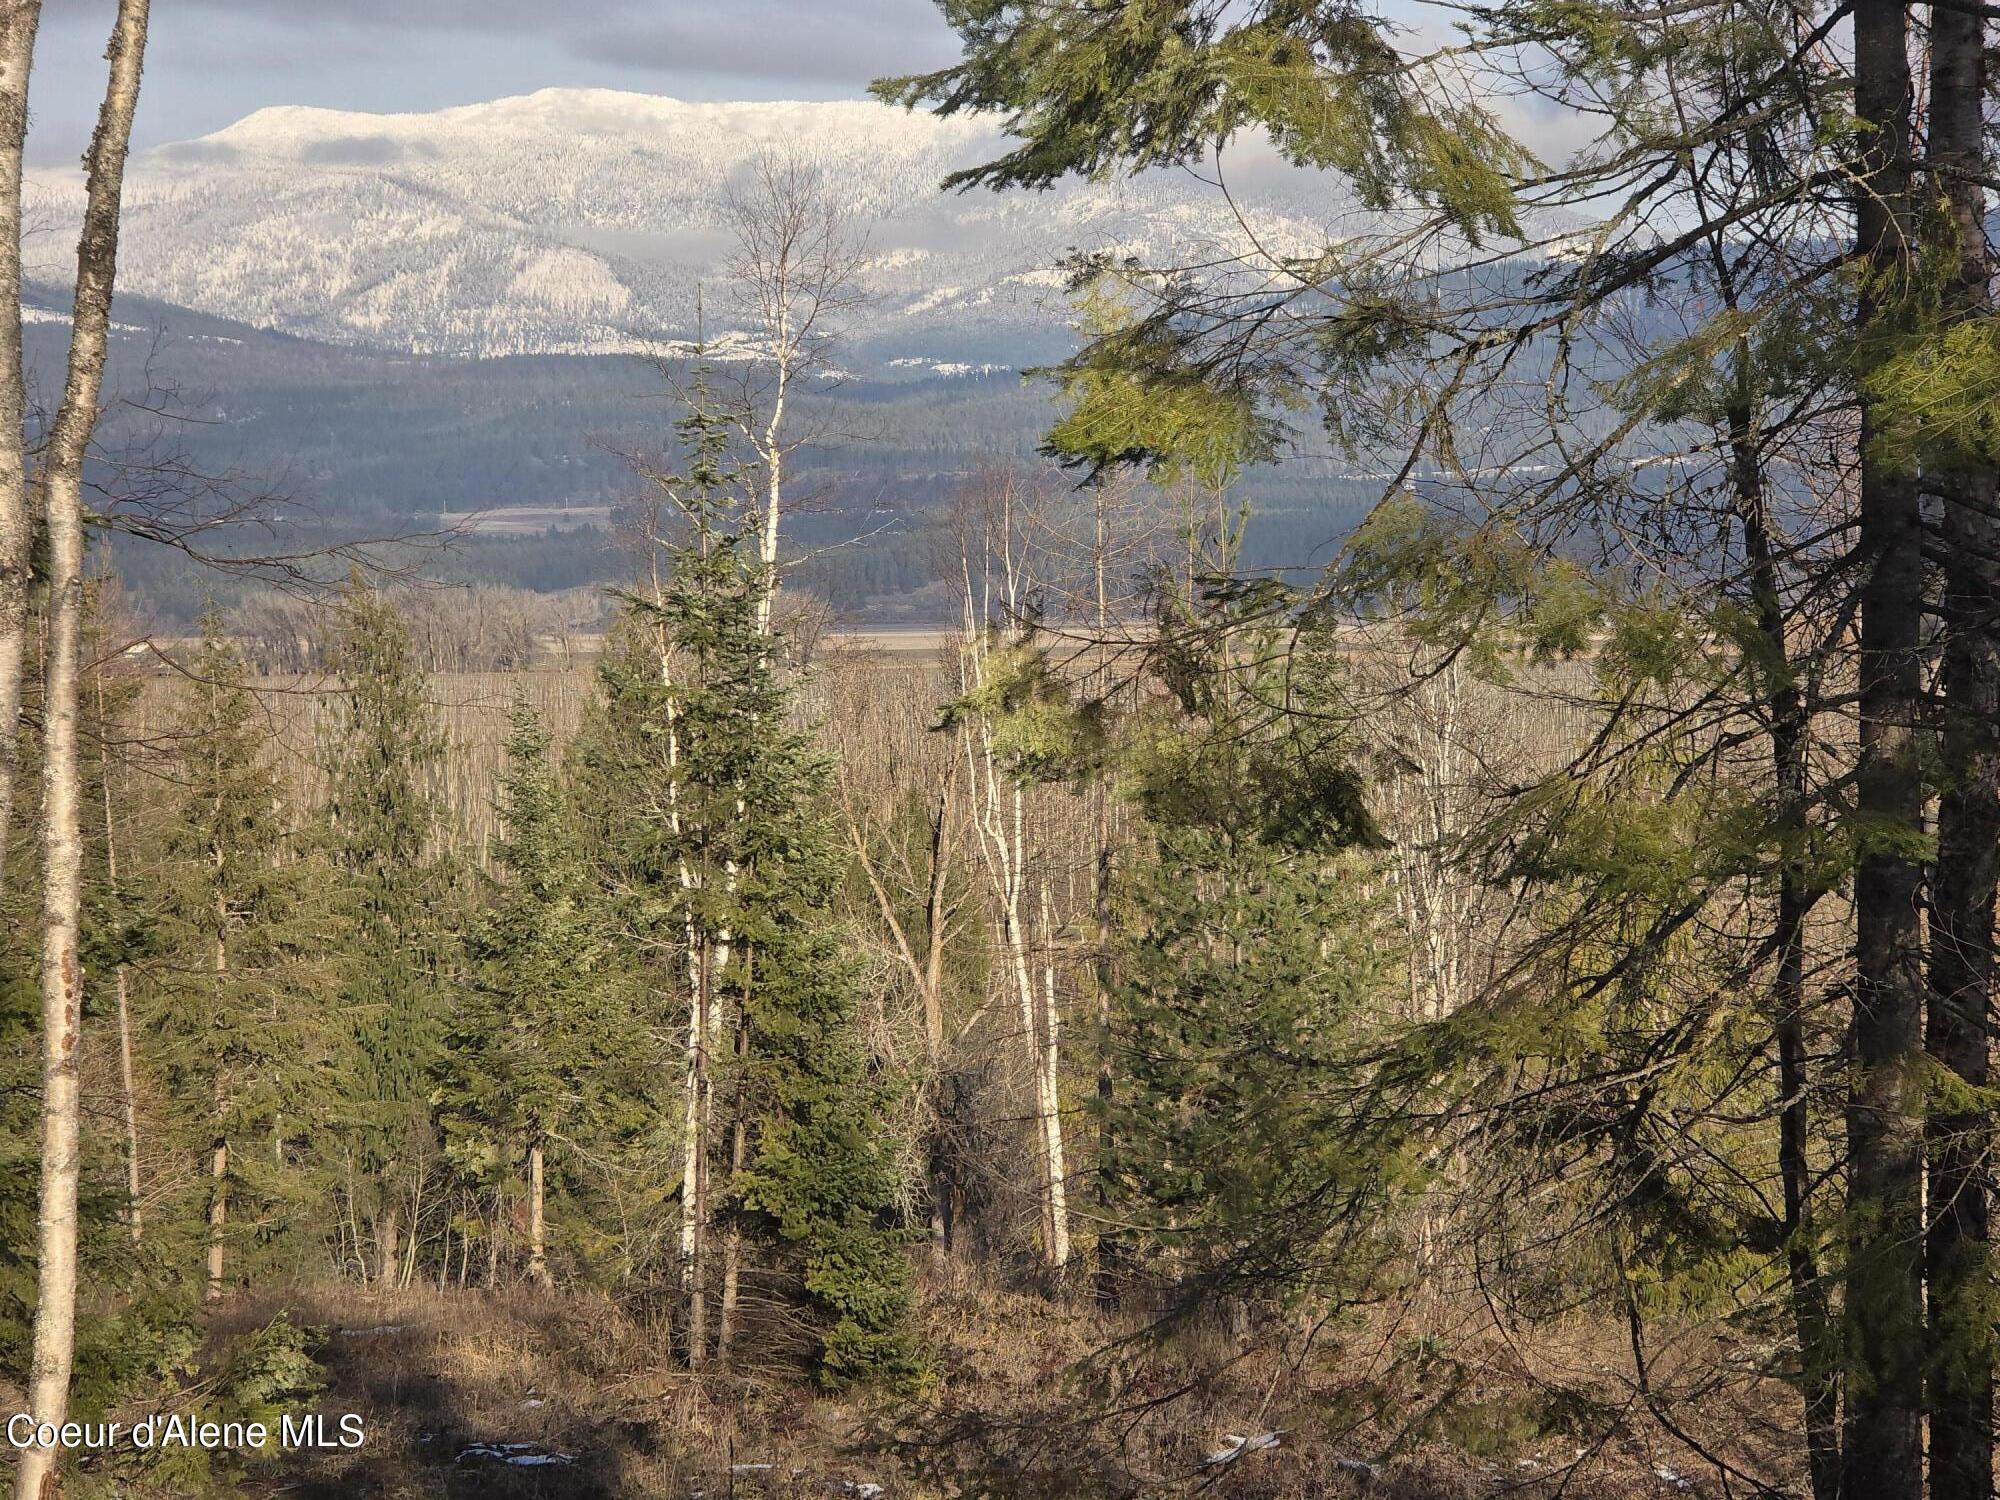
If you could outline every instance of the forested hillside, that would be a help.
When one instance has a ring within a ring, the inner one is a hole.
[[[872,103],[700,104],[574,89],[402,116],[277,107],[183,146],[130,155],[152,33],[191,13],[104,0],[113,28],[81,185],[25,178],[41,7],[0,2],[0,1310],[0,1402],[16,1500],[235,1495],[855,1499],[1994,1500],[2000,1360],[1992,1045],[2000,962],[2000,348],[1994,319],[1992,26],[1978,4],[1506,1],[1444,8],[1448,32],[1317,0],[942,0],[946,65],[874,82]],[[365,46],[439,34],[552,45],[602,12],[365,6]],[[358,24],[331,0],[310,18],[256,17],[295,44]],[[74,270],[39,264],[38,187]]]
[[[108,384],[115,396],[101,426],[94,478],[134,527],[203,525],[203,553],[229,558],[303,554],[345,542],[408,539],[413,547],[379,549],[385,564],[408,564],[453,585],[495,584],[548,593],[617,582],[624,566],[613,532],[644,487],[633,464],[658,458],[672,409],[671,384],[652,361],[635,356],[547,356],[481,360],[409,356],[322,344],[127,295],[111,333]],[[820,435],[797,459],[800,506],[788,539],[795,557],[811,556],[800,582],[844,614],[871,621],[951,619],[956,606],[933,586],[948,575],[930,533],[958,487],[984,461],[1031,458],[1051,417],[1051,394],[1014,371],[815,381],[801,402],[801,421]],[[1244,478],[1259,503],[1244,555],[1247,565],[1311,571],[1358,517],[1376,485],[1350,464],[1320,463],[1304,473],[1265,466]],[[252,572],[205,570],[156,545],[115,544],[133,604],[165,630],[189,631],[206,597],[232,600],[271,581]],[[34,291],[24,337],[31,371],[46,378],[57,370],[69,329],[53,290]],[[1051,326],[1034,335],[1041,358],[1059,358],[1063,334]],[[316,569],[326,582],[339,580],[338,558]]]

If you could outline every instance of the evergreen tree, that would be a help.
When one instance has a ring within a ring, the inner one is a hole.
[[[356,932],[348,957],[342,1002],[354,1025],[346,1151],[356,1179],[357,1213],[373,1224],[376,1282],[396,1286],[403,1207],[437,1145],[428,1103],[432,1077],[441,1056],[448,1017],[458,889],[452,864],[435,850],[437,812],[431,781],[445,745],[428,698],[429,682],[415,664],[408,628],[395,609],[355,575],[340,602],[331,663],[341,686],[322,730],[321,752],[330,788],[322,822],[325,850],[344,876]]]
[[[1192,606],[1170,601],[1154,658],[1154,691],[1117,737],[1120,768],[1143,817],[1141,846],[1117,890],[1109,1048],[1119,1080],[1103,1139],[1120,1199],[1115,1215],[1140,1231],[1132,1250],[1153,1273],[1186,1284],[1188,1307],[1212,1290],[1259,1297],[1350,1294],[1376,1270],[1388,1202],[1404,1184],[1396,1132],[1370,1129],[1356,1103],[1366,1090],[1365,1058],[1391,1008],[1395,952],[1370,889],[1374,828],[1363,807],[1350,749],[1339,736],[1335,660],[1311,639],[1281,650],[1278,631],[1243,620],[1244,601],[1225,585]]]
[[[824,1381],[903,1377],[914,1367],[905,1329],[910,1276],[890,1217],[898,1181],[880,1127],[882,1093],[856,1029],[859,972],[842,950],[833,905],[844,864],[829,814],[830,768],[792,721],[791,693],[779,674],[782,639],[759,628],[765,580],[755,519],[735,492],[724,420],[709,406],[705,377],[698,377],[680,431],[688,472],[662,480],[679,522],[675,536],[662,539],[654,589],[631,597],[621,646],[600,667],[601,714],[580,755],[587,800],[602,809],[610,880],[636,930],[679,938],[672,963],[655,970],[656,983],[684,986],[688,1064],[683,1099],[682,1272],[690,1363],[709,1355],[708,1302],[717,1300],[716,1354],[729,1358],[746,1279],[793,1303],[810,1335],[802,1355]],[[730,1040],[726,1064],[708,1055],[722,1037]]]
[[[501,875],[491,906],[473,926],[467,942],[468,975],[461,1004],[451,1024],[437,1089],[441,1116],[454,1154],[488,1182],[522,1172],[528,1209],[527,1277],[540,1286],[551,1284],[545,1233],[545,1184],[552,1171],[559,1179],[562,1144],[573,1141],[595,1151],[613,1151],[644,1121],[640,1085],[651,1064],[646,1035],[611,942],[549,754],[548,734],[524,699],[516,698],[498,807],[504,833],[495,851]]]
[[[201,645],[190,666],[187,702],[174,729],[180,803],[164,831],[149,909],[153,918],[144,1012],[154,1065],[166,1081],[181,1139],[198,1144],[207,1230],[207,1296],[213,1301],[233,1279],[226,1260],[230,1247],[253,1243],[234,1225],[257,1224],[256,1242],[267,1244],[319,1186],[291,1161],[286,1138],[324,1115],[326,1068],[338,1050],[327,1024],[330,954],[344,936],[323,863],[296,857],[283,821],[284,805],[241,660],[212,613],[203,619]]]

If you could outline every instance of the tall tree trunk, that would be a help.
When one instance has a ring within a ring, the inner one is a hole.
[[[1021,921],[1018,891],[1003,893],[1001,908],[1002,940],[1008,955],[1028,1059],[1035,1134],[1035,1155],[1039,1180],[1038,1205],[1044,1256],[1052,1270],[1063,1271],[1068,1253],[1066,1206],[1059,1201],[1063,1190],[1060,1116],[1049,1111],[1045,1089],[1047,1075],[1036,991],[1028,951],[1029,938]]]
[[[1875,403],[1863,399],[1858,555],[1865,572],[1860,586],[1859,719],[1856,814],[1862,845],[1854,882],[1856,946],[1852,1081],[1847,1109],[1849,1149],[1849,1238],[1845,1310],[1848,1367],[1843,1493],[1857,1500],[1919,1500],[1923,1489],[1920,1427],[1923,1398],[1922,1021],[1925,992],[1919,900],[1925,792],[1921,750],[1923,563],[1919,492],[1908,470],[1880,451]],[[1902,312],[1909,246],[1911,78],[1905,0],[1857,0],[1854,10],[1855,106],[1865,142],[1857,173],[1857,248],[1867,280],[1856,317],[1863,350],[1874,348]]]
[[[690,1369],[702,1368],[707,1350],[706,1266],[707,1212],[707,1102],[708,958],[706,942],[697,935],[690,940],[694,972],[691,978],[684,1090],[684,1133],[680,1277],[687,1310],[687,1358]]]
[[[930,1224],[933,1255],[942,1260],[954,1249],[957,1220],[954,1211],[957,1194],[956,1173],[947,1143],[949,1132],[945,1094],[946,1046],[943,973],[948,919],[946,896],[950,854],[948,846],[956,757],[947,758],[932,815],[928,851],[929,864],[925,908],[927,946],[924,964],[916,976],[922,996],[926,1061],[926,1087],[931,1108],[927,1152],[931,1195]]]
[[[23,151],[28,124],[29,81],[42,0],[0,0],[0,894],[5,892],[21,728],[20,719],[30,608],[32,524],[27,485],[25,439],[26,381],[22,362],[21,261]]]
[[[730,1182],[735,1183],[747,1166],[749,1099],[744,1068],[749,1052],[749,1008],[753,971],[751,950],[746,946],[743,955],[745,978],[737,1009],[732,1048],[736,1069],[736,1086],[733,1099],[730,1153]],[[715,1354],[719,1365],[727,1367],[738,1322],[743,1237],[740,1216],[732,1215],[724,1246],[724,1264]]]
[[[230,1151],[225,1137],[218,1135],[212,1143],[211,1158],[205,1301],[212,1304],[220,1301],[223,1295],[225,1272],[224,1240],[227,1223],[227,1182]]]
[[[211,1153],[211,1177],[208,1222],[206,1302],[220,1302],[223,1292],[229,1158],[226,1130],[227,1098],[224,1070],[227,1061],[219,1054],[213,1058],[213,1103],[215,1130]],[[225,854],[219,845],[212,849],[215,882],[213,902],[215,1003],[218,1015],[223,1011],[228,970],[228,909],[224,892]]]
[[[544,1179],[544,1147],[538,1136],[530,1145],[528,1153],[528,1202],[529,1279],[538,1287],[547,1291],[552,1285],[546,1257]]]
[[[149,0],[121,0],[107,52],[110,77],[86,160],[86,205],[79,245],[70,350],[62,400],[50,429],[42,479],[48,537],[49,579],[44,675],[42,956],[43,1072],[37,1287],[27,1405],[37,1424],[61,1425],[66,1416],[74,1349],[80,1155],[80,1103],[77,1058],[83,995],[78,939],[82,855],[78,799],[78,702],[84,583],[82,467],[98,410],[111,310],[123,176],[145,47]],[[17,1500],[37,1500],[55,1484],[58,1449],[33,1445],[22,1450],[14,1481]]]
[[[1050,1235],[1049,1256],[1052,1265],[1059,1273],[1066,1268],[1071,1251],[1067,1199],[1067,1173],[1059,1095],[1061,1022],[1057,999],[1054,929],[1046,880],[1039,891],[1043,946],[1043,1033],[1040,1045],[1037,1099],[1043,1138]]]
[[[1112,1226],[1117,1196],[1112,1176],[1116,1145],[1113,1117],[1115,1082],[1111,1049],[1112,957],[1111,901],[1113,872],[1110,769],[1106,768],[1091,788],[1095,848],[1092,891],[1093,939],[1091,978],[1097,1035],[1096,1093],[1099,1116],[1094,1200],[1098,1221],[1094,1273],[1094,1299],[1101,1308],[1115,1308],[1120,1300],[1124,1258],[1120,1236]],[[1106,491],[1101,483],[1094,489],[1092,558],[1094,594],[1096,692],[1103,694],[1108,679],[1107,662],[1109,622],[1107,573],[1109,540]]]
[[[1928,1121],[1930,1222],[1926,1244],[1931,1384],[1929,1395],[1932,1500],[1989,1500],[1993,1493],[1995,1354],[1990,1295],[1991,1109],[1980,1097],[1988,1083],[1990,1008],[1994,997],[1996,876],[2000,876],[2000,538],[1994,468],[1989,458],[1967,452],[1940,465],[1944,559],[1941,762],[1945,783],[1940,800],[1930,935],[1927,1052],[1954,1082]],[[1957,261],[1944,297],[1949,324],[1991,318],[1990,265],[1985,228],[1985,22],[1976,12],[1935,3],[1931,9],[1930,155],[1939,191],[1950,206],[1947,250]]]
[[[1780,1074],[1779,1151],[1789,1298],[1800,1363],[1798,1381],[1803,1403],[1809,1474],[1814,1500],[1840,1500],[1839,1379],[1828,1294],[1819,1263],[1812,1212],[1804,1005],[1805,923],[1817,897],[1797,859],[1787,858],[1782,865],[1773,934],[1776,949],[1771,1003]],[[1736,376],[1741,397],[1727,413],[1732,460],[1732,484],[1750,567],[1753,608],[1774,683],[1765,704],[1782,833],[1803,841],[1808,791],[1806,699],[1793,678],[1775,542],[1770,528],[1766,485],[1748,386],[1751,375],[1749,351],[1739,346]]]
[[[782,511],[783,470],[785,454],[783,428],[786,414],[790,370],[788,310],[781,299],[775,332],[779,348],[771,407],[759,452],[766,467],[765,506],[758,533],[760,576],[756,606],[756,622],[759,635],[770,634],[778,580],[778,557]]]
[[[129,976],[127,966],[121,963],[115,970],[114,979],[120,1059],[120,1072],[125,1149],[128,1229],[134,1246],[143,1242],[142,1183],[138,1139],[134,1055],[129,1004]]]
[[[497,1289],[502,1227],[505,1221],[504,1199],[496,1192],[492,1227],[487,1240],[487,1254],[483,1280],[484,1289],[490,1292]]]
[[[678,881],[686,903],[683,916],[688,988],[687,1028],[683,1080],[683,1151],[679,1237],[679,1280],[686,1307],[687,1357],[691,1369],[702,1366],[707,1339],[703,1257],[705,1252],[707,1128],[708,956],[706,937],[695,918],[696,875],[685,856],[678,861]],[[670,646],[660,612],[665,607],[664,584],[656,565],[651,587],[656,611],[655,648],[660,681],[670,694],[666,706],[669,779],[667,789],[671,830],[678,841],[682,831],[678,777],[680,745]]]
[[[377,1219],[377,1264],[375,1278],[377,1289],[381,1291],[396,1291],[400,1276],[400,1207],[392,1203],[383,1208]]]
[[[1022,914],[1027,858],[1025,789],[1016,782],[1003,787],[991,723],[982,717],[977,725],[966,723],[961,732],[974,799],[973,820],[1000,917],[1002,942],[1019,1009],[1033,1095],[1040,1183],[1038,1200],[1045,1258],[1058,1274],[1066,1267],[1069,1251],[1068,1226],[1060,1114],[1047,1095],[1050,1074],[1041,1038],[1036,991],[1028,949],[1030,940]],[[969,692],[983,687],[986,644],[981,622],[990,616],[990,609],[976,607],[969,558],[962,557],[965,571],[965,637],[961,658],[962,686]],[[1017,579],[1010,552],[1005,577],[1008,622],[1018,619]],[[1005,491],[1002,535],[1012,538],[1011,491]],[[1007,624],[1005,639],[1012,645],[1015,625]]]
[[[127,1224],[134,1245],[141,1243],[143,1238],[134,1059],[130,1019],[128,966],[121,959],[114,971],[119,1049],[121,1095],[127,1183]],[[108,735],[105,718],[102,673],[94,681],[100,736],[100,773],[103,807],[107,881],[115,893],[119,884],[119,866]]]

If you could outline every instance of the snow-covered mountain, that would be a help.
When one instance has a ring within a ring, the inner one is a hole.
[[[729,185],[762,148],[796,146],[817,157],[867,233],[869,307],[852,318],[845,359],[887,374],[975,368],[1048,355],[1068,314],[1056,263],[1068,250],[1121,246],[1148,256],[1210,257],[1243,249],[1245,233],[1224,197],[1186,173],[1155,173],[1137,182],[1069,185],[1044,194],[939,193],[948,170],[995,154],[1002,139],[987,121],[913,114],[875,103],[697,103],[601,90],[549,91],[424,114],[377,115],[298,107],[267,108],[213,134],[136,157],[127,186],[120,288],[278,331],[408,352],[466,355],[640,351],[691,333],[697,282],[706,283],[712,328],[731,322],[718,267],[729,242],[722,207]],[[1343,207],[1327,181],[1274,173],[1242,199],[1267,246],[1306,252],[1338,234]],[[81,209],[75,182],[46,173],[37,180],[46,222],[70,221]]]

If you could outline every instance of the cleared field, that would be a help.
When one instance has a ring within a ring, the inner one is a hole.
[[[478,511],[442,512],[439,516],[440,528],[474,534],[505,536],[538,536],[554,528],[588,527],[609,531],[612,525],[612,509],[608,506],[520,506],[494,508]]]

